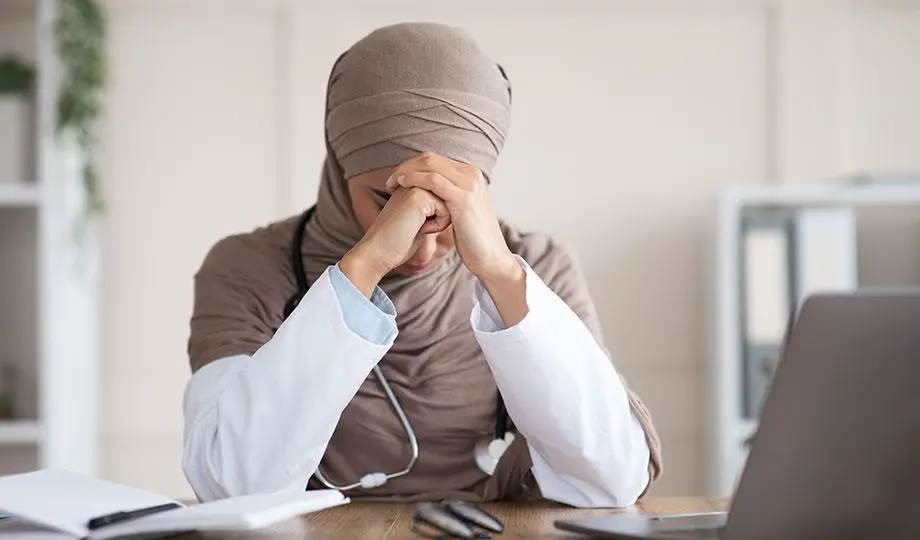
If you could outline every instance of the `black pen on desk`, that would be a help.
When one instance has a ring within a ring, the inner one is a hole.
[[[121,511],[97,517],[90,520],[87,525],[88,529],[93,530],[106,526],[122,522],[147,516],[153,514],[183,507],[176,502],[159,505],[130,511]]]

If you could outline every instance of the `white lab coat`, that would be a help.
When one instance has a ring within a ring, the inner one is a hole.
[[[272,338],[254,354],[232,356],[209,363],[191,377],[184,396],[185,422],[183,468],[188,480],[201,501],[259,492],[302,491],[320,462],[340,416],[374,366],[386,353],[389,346],[372,344],[349,330],[327,271],[311,287],[303,300]],[[526,272],[527,315],[518,325],[506,329],[484,286],[477,284],[471,318],[474,332],[517,429],[526,437],[533,464],[532,472],[545,498],[578,507],[621,507],[633,504],[649,483],[649,450],[643,429],[629,407],[626,392],[609,359],[577,315],[519,258]],[[329,357],[348,358],[342,362],[309,361]]]

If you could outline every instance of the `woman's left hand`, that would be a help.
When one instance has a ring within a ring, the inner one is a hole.
[[[431,153],[425,153],[400,165],[388,180],[386,188],[391,193],[400,187],[425,189],[444,201],[449,213],[458,252],[465,266],[488,287],[506,280],[518,280],[523,271],[506,244],[492,207],[485,180],[478,168]]]

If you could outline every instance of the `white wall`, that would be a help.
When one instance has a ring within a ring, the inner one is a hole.
[[[338,53],[375,26],[403,20],[435,20],[464,26],[506,67],[515,87],[511,139],[497,169],[494,193],[500,214],[524,227],[545,229],[573,245],[580,256],[618,366],[651,408],[665,445],[666,473],[655,494],[694,494],[702,489],[701,367],[703,362],[706,224],[719,189],[729,184],[813,180],[861,169],[920,170],[920,53],[920,2],[864,2],[843,9],[844,3],[742,0],[568,1],[380,2],[355,0],[323,6],[284,0],[121,0],[111,2],[111,75],[102,161],[110,212],[106,227],[105,371],[107,378],[104,471],[110,478],[178,496],[190,495],[181,472],[181,399],[188,372],[185,349],[192,298],[192,276],[208,247],[219,237],[295,213],[314,200],[322,154],[322,107],[327,73]],[[909,267],[920,269],[912,254]]]

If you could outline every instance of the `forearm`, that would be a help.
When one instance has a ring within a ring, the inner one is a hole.
[[[517,325],[526,317],[528,310],[526,295],[526,271],[510,253],[508,260],[501,264],[492,272],[483,275],[480,280],[490,297],[500,315],[505,327],[512,327]]]
[[[320,461],[341,414],[371,370],[389,348],[388,344],[378,345],[361,338],[348,328],[328,275],[324,274],[311,288],[298,307],[279,329],[272,339],[250,357],[237,356],[210,363],[193,376],[186,392],[186,427],[183,465],[189,480],[199,497],[209,499],[260,492],[303,489]]]
[[[606,354],[578,317],[531,272],[527,277],[527,295],[528,313],[516,326],[490,331],[477,330],[477,335],[516,428],[528,439],[534,463],[533,472],[546,497],[577,506],[623,506],[632,504],[647,485],[649,452],[642,428],[632,414],[625,389]],[[488,321],[476,321],[477,314],[474,310],[474,325],[481,329],[490,326]],[[487,317],[490,307],[486,301],[479,316]]]

